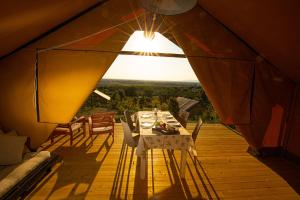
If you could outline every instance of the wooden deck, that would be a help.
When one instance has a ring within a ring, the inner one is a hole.
[[[147,199],[265,199],[276,199],[281,200],[300,199],[300,166],[280,158],[266,158],[260,161],[247,153],[247,144],[243,138],[220,124],[204,125],[196,142],[198,158],[195,166],[190,156],[188,158],[185,180],[180,179],[179,174],[180,152],[175,151],[174,156],[166,150],[154,150],[152,155],[149,150],[148,173],[148,179],[143,181],[139,179],[139,164],[134,151],[123,144],[123,134],[121,125],[117,124],[114,142],[105,135],[99,135],[93,141],[87,137],[78,136],[74,142],[74,147],[70,147],[68,137],[59,137],[53,145],[48,142],[44,144],[43,148],[60,154],[64,160],[63,164],[58,164],[48,176],[43,179],[26,199],[134,199],[142,200]],[[188,124],[188,128],[191,132],[195,124]]]

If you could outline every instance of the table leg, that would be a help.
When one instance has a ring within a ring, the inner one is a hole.
[[[186,165],[187,151],[185,150],[181,150],[181,161],[180,170],[180,174],[181,178],[185,178],[185,171]]]
[[[147,160],[147,153],[148,153],[147,151],[145,155],[141,156],[141,162],[140,173],[140,177],[143,181],[144,180],[146,176],[147,162],[148,158]]]

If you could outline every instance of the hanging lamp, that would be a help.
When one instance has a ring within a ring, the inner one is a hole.
[[[180,14],[186,12],[190,10],[197,4],[197,0],[139,0],[139,1],[144,8],[149,11],[157,14],[168,15],[173,15]]]

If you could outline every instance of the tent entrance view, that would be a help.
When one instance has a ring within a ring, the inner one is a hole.
[[[47,139],[58,123],[68,123],[95,88],[96,85],[116,59],[126,56],[140,56],[155,57],[162,56],[166,58],[187,59],[216,111],[223,123],[236,125],[251,148],[261,152],[276,150],[296,157],[300,157],[300,126],[300,92],[299,88],[300,76],[299,56],[297,54],[300,50],[298,0],[288,5],[278,2],[269,4],[254,0],[232,1],[200,0],[195,7],[187,12],[175,15],[158,15],[153,26],[154,38],[165,37],[182,48],[181,54],[171,51],[158,52],[147,49],[140,55],[133,49],[123,49],[131,35],[141,33],[138,31],[149,30],[146,22],[154,15],[148,11],[136,0],[128,1],[110,0],[100,2],[88,1],[73,3],[54,1],[37,4],[33,1],[22,4],[16,1],[1,3],[1,31],[0,90],[2,95],[0,99],[0,122],[2,126],[17,130],[18,134],[29,136],[31,140],[31,147],[36,149]],[[38,12],[38,15],[28,14]]]
[[[65,123],[69,122],[94,88],[98,82],[119,54],[122,54],[122,49],[130,36],[137,30],[143,30],[148,13],[137,3],[119,2],[111,0],[103,5],[98,5],[90,11],[73,20],[25,48],[6,58],[1,60],[1,65],[6,66],[1,68],[1,81],[11,83],[17,73],[21,73],[24,77],[9,85],[3,84],[0,89],[8,94],[1,101],[1,112],[10,114],[1,120],[4,125],[16,127],[22,134],[31,136],[33,147],[37,147],[47,138],[54,128],[56,123]],[[237,124],[250,146],[257,149],[270,148],[282,148],[296,155],[300,154],[298,146],[294,141],[298,141],[297,130],[297,114],[298,104],[295,83],[298,79],[290,74],[280,64],[276,67],[263,59],[257,54],[200,7],[197,6],[188,12],[178,15],[164,16],[154,30],[160,33],[181,47],[222,121],[227,124]],[[36,100],[37,106],[33,104],[33,95],[37,89],[38,93]],[[15,98],[15,93],[24,96],[22,102]],[[27,107],[22,116],[16,114],[17,110],[23,109]],[[39,122],[51,122],[49,123],[37,123],[36,112],[38,107]],[[26,85],[30,83],[26,88],[18,89],[20,85]],[[23,68],[18,67],[20,62],[25,64]],[[103,13],[114,13],[111,17]],[[37,83],[35,87],[35,74],[37,78]],[[131,52],[123,51],[123,53],[133,54]],[[36,62],[38,67],[35,73],[35,67]],[[113,12],[116,8],[119,12]]]

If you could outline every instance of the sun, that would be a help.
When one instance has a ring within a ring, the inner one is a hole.
[[[149,33],[145,33],[144,31],[135,31],[130,37],[128,41],[123,48],[122,51],[131,51],[139,53],[165,53],[180,54],[184,54],[183,50],[179,47],[166,38],[161,34],[158,32],[152,32],[153,36],[149,37]]]

